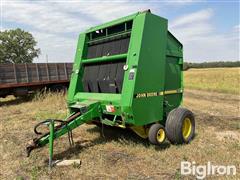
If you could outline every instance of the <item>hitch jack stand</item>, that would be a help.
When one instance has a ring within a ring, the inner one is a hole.
[[[86,101],[83,107],[86,108],[85,106],[87,106],[87,111],[82,113],[80,112],[81,110],[81,106],[79,111],[72,113],[69,117],[64,120],[49,119],[42,122],[39,124],[47,124],[49,128],[49,132],[43,134],[39,137],[34,139],[33,140],[30,145],[26,146],[27,154],[29,156],[32,150],[37,148],[42,147],[48,143],[49,143],[49,167],[50,171],[51,169],[55,163],[54,164],[53,159],[54,139],[58,138],[67,133],[69,133],[70,142],[72,142],[71,140],[72,138],[71,131],[76,128],[83,124],[88,122],[97,117],[101,117],[101,112],[99,112],[99,109],[100,105],[98,101]],[[62,123],[59,125],[55,125],[55,121]],[[35,127],[35,133],[38,132]],[[39,125],[35,126],[38,127]],[[39,134],[41,133],[36,133]]]
[[[54,120],[51,120],[49,124],[49,131],[50,129],[49,133],[50,131],[49,138],[49,169],[53,168],[52,167],[53,150],[54,135]]]

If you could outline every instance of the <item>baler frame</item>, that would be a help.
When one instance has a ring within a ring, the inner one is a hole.
[[[167,136],[172,143],[187,143],[193,138],[195,125],[193,114],[189,111],[182,108],[177,108],[181,105],[183,90],[183,77],[182,73],[183,63],[183,56],[182,45],[167,29],[167,20],[158,16],[154,15],[149,11],[143,11],[90,29],[79,35],[78,43],[76,53],[69,89],[67,101],[70,116],[64,120],[62,125],[54,127],[54,120],[49,120],[49,125],[50,129],[48,133],[35,140],[27,149],[30,154],[32,149],[45,145],[50,142],[50,165],[52,164],[53,140],[74,129],[84,123],[97,121],[97,123],[131,129],[143,138],[149,138],[150,142],[154,144],[162,144]],[[188,137],[184,137],[183,128],[189,130]],[[184,126],[185,121],[190,123],[191,127]],[[178,131],[173,135],[171,134],[173,129]],[[175,122],[180,120],[180,124]],[[165,124],[167,129],[165,134]]]

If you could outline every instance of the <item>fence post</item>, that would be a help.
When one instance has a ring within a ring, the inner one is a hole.
[[[28,67],[26,63],[25,64],[25,71],[26,75],[27,83],[29,83],[28,71]]]
[[[40,80],[38,68],[38,64],[36,62],[36,68],[37,78],[39,82]]]
[[[18,82],[17,78],[16,67],[15,63],[13,63],[13,67],[15,80],[16,84]]]

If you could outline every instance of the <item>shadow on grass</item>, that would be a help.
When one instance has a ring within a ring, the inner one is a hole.
[[[96,145],[101,144],[106,144],[106,143],[114,141],[124,145],[137,144],[135,145],[140,144],[144,146],[145,148],[149,148],[150,146],[154,146],[149,143],[148,139],[144,139],[138,136],[132,131],[128,129],[123,129],[115,127],[97,127],[97,126],[90,129],[87,129],[88,132],[93,133],[101,133],[101,136],[90,141],[86,140],[80,141],[75,142],[74,146],[69,148],[62,152],[54,155],[54,159],[69,159],[75,155],[77,155],[82,152]],[[155,150],[157,151],[161,151],[166,149],[170,147],[170,142],[166,142],[159,146],[155,146]],[[47,161],[46,159],[46,163],[48,163]]]
[[[22,103],[27,102],[32,100],[34,96],[30,95],[26,96],[18,97],[12,99],[6,100],[3,98],[4,99],[0,101],[0,107],[2,106],[6,106],[17,105]]]

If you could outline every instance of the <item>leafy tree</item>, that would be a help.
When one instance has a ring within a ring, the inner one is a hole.
[[[0,63],[32,63],[33,59],[39,55],[40,53],[40,49],[36,47],[37,43],[33,36],[28,32],[22,30],[18,28],[19,29],[11,30],[6,30],[2,32],[1,30],[0,35]]]

